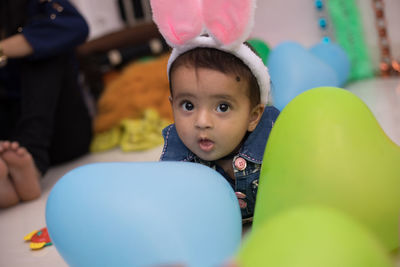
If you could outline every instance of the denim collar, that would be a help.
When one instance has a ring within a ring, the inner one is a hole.
[[[274,106],[267,106],[265,109],[261,119],[254,131],[250,133],[237,154],[249,161],[259,164],[261,165],[264,154],[265,147],[271,130],[278,115],[279,115],[279,111]],[[175,124],[171,124],[163,130],[164,142],[164,146],[160,160],[165,161],[193,161],[197,156],[190,151],[183,143],[179,137],[176,130]]]

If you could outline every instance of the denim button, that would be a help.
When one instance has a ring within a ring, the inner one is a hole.
[[[238,199],[239,205],[241,209],[245,209],[247,207],[247,203],[244,199],[246,198],[246,195],[241,192],[235,192],[236,195]]]
[[[241,171],[243,171],[247,166],[246,160],[240,157],[238,157],[237,159],[236,157],[234,164],[237,169]]]

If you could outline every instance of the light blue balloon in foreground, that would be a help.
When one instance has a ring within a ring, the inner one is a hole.
[[[272,86],[272,100],[274,106],[281,110],[294,98],[303,92],[316,87],[327,86],[338,87],[339,84],[337,75],[333,68],[311,53],[301,45],[295,42],[284,42],[275,47],[270,54],[268,60],[268,65]]]
[[[229,183],[218,173],[212,169],[195,163],[173,162],[128,162],[123,163],[96,163],[77,168],[68,173],[56,183],[49,196],[46,208],[46,222],[50,236],[57,250],[70,266],[152,266],[181,263],[190,266],[218,266],[236,253],[241,241],[241,215],[237,199]]]
[[[310,48],[310,52],[326,63],[333,68],[337,75],[339,86],[342,87],[347,81],[349,77],[351,65],[350,60],[345,50],[337,44],[333,43],[319,43]]]

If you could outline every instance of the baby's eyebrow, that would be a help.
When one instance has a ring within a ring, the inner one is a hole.
[[[214,94],[216,95],[211,95],[214,97],[218,99],[224,100],[228,100],[234,102],[236,102],[234,98],[230,95],[226,94]]]
[[[213,94],[212,96],[214,97],[228,99],[232,99],[232,96],[228,94]]]
[[[194,97],[194,95],[190,93],[182,92],[184,93],[177,93],[175,96],[175,98],[183,98]]]

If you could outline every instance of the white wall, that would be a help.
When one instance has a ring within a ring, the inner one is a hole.
[[[313,0],[258,0],[255,19],[255,25],[252,36],[255,37],[260,38],[266,42],[272,47],[284,41],[296,41],[306,46],[310,46],[316,43],[320,40],[320,35],[316,17],[316,13]]]
[[[120,17],[118,9],[117,0],[69,0],[72,2],[85,18],[88,23],[90,29],[89,38],[92,39],[114,31],[116,31],[124,27],[124,23]]]

